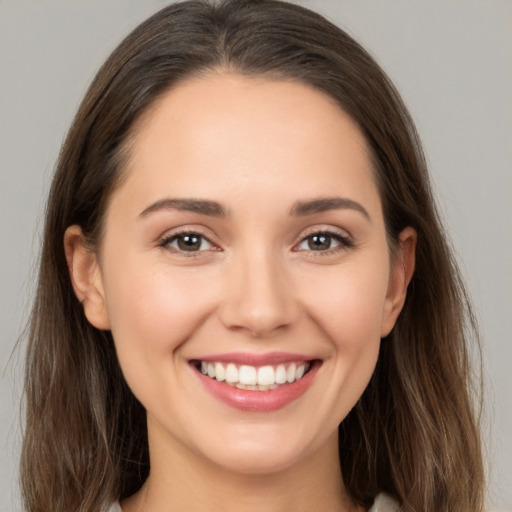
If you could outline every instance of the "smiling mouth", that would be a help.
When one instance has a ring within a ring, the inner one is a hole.
[[[260,366],[240,365],[233,363],[198,361],[193,361],[192,363],[196,370],[213,380],[224,383],[228,385],[239,389],[253,391],[265,391],[274,390],[301,380],[309,371],[313,362],[311,361],[300,361],[281,364]]]

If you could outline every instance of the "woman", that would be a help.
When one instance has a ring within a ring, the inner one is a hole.
[[[130,34],[103,66],[84,99],[63,148],[49,199],[39,285],[32,321],[26,374],[27,420],[22,463],[22,481],[27,510],[109,510],[159,510],[337,510],[482,510],[483,479],[478,430],[474,416],[466,351],[473,325],[469,307],[434,207],[421,148],[412,123],[396,91],[376,64],[357,43],[317,14],[284,2],[231,0],[219,3],[185,2],[163,9]]]

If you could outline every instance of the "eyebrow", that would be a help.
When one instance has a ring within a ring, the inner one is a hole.
[[[151,213],[164,210],[172,210],[187,211],[210,216],[221,217],[229,216],[227,210],[219,203],[215,201],[198,199],[169,198],[165,198],[150,205],[139,214],[140,217],[144,217]],[[360,212],[366,219],[372,220],[366,209],[359,203],[351,199],[338,197],[328,197],[305,201],[297,201],[292,207],[290,211],[290,216],[306,216],[324,212],[331,210],[350,209]]]
[[[225,208],[215,201],[196,199],[189,199],[165,198],[152,204],[142,211],[138,216],[143,217],[151,213],[164,210],[172,210],[187,211],[210,216],[223,217],[227,216],[227,212]]]
[[[351,199],[338,197],[328,197],[324,198],[320,198],[308,201],[297,201],[293,206],[290,212],[291,216],[305,216],[325,212],[330,210],[349,209],[354,210],[361,213],[367,220],[371,221],[371,217],[365,208],[359,203]]]

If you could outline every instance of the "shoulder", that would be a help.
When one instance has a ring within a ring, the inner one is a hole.
[[[105,512],[122,512],[122,510],[118,502],[117,502],[113,504],[112,504],[108,510]]]
[[[378,495],[375,499],[374,503],[368,512],[396,512],[399,510],[399,506],[397,502],[387,494],[382,493]]]

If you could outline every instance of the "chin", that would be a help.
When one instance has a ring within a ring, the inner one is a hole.
[[[218,466],[229,472],[245,475],[267,475],[285,471],[303,463],[312,458],[314,453],[321,452],[324,446],[331,453],[337,453],[337,431],[335,436],[330,436],[326,443],[321,440],[322,435],[301,437],[290,435],[289,428],[282,432],[278,430],[259,425],[252,428],[250,433],[246,429],[242,436],[228,435],[213,446],[205,446],[202,455]],[[300,434],[300,430],[296,430],[294,434]]]
[[[209,459],[227,471],[241,475],[262,476],[273,474],[288,470],[297,464],[302,458],[296,453],[270,451],[267,449],[241,450],[232,450],[230,446],[230,453],[219,457]]]

